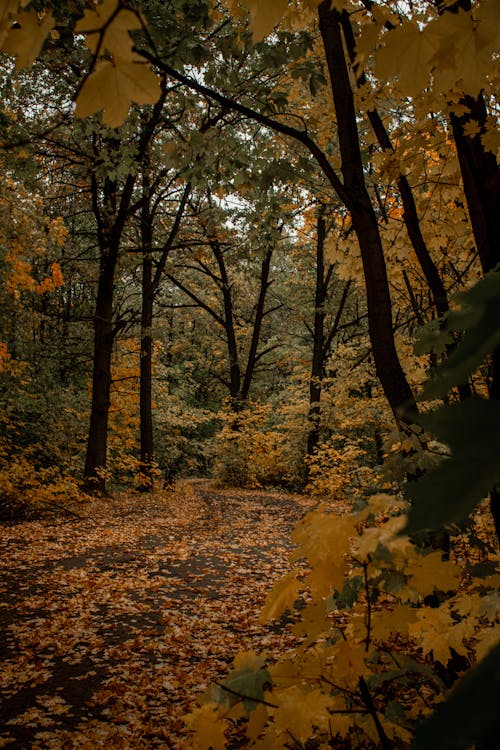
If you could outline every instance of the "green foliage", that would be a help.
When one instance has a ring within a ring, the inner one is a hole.
[[[464,750],[477,743],[485,750],[493,750],[497,747],[500,728],[500,719],[498,708],[500,677],[500,644],[491,650],[486,659],[467,674],[463,681],[451,694],[445,703],[439,706],[434,714],[417,730],[414,750]]]
[[[230,673],[224,682],[211,687],[206,696],[207,700],[230,708],[242,700],[244,709],[248,714],[257,708],[264,698],[264,689],[271,684],[271,677],[268,669],[262,667],[266,658],[256,656],[252,652],[239,655],[235,661],[235,667]]]
[[[413,502],[409,513],[408,532],[412,533],[424,529],[438,529],[448,522],[456,522],[464,519],[473,511],[477,504],[500,479],[500,467],[498,459],[500,452],[500,434],[498,428],[500,417],[500,402],[472,397],[461,403],[441,408],[431,414],[418,418],[425,429],[450,449],[452,458],[445,457],[436,469],[426,474],[422,479],[408,484],[404,492]]]
[[[457,295],[456,299],[459,309],[450,311],[446,317],[446,327],[437,335],[425,338],[421,343],[421,350],[425,347],[438,353],[442,352],[444,347],[452,341],[452,333],[463,334],[459,344],[439,367],[434,377],[425,387],[424,396],[430,398],[443,396],[454,386],[466,381],[469,376],[473,374],[500,343],[500,271],[492,271],[479,281],[466,292]]]

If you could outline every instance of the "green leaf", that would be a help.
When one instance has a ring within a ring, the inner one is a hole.
[[[463,520],[471,513],[476,505],[500,479],[500,429],[500,402],[473,397],[457,405],[442,407],[430,415],[419,418],[424,428],[450,447],[453,457],[444,459],[438,467],[419,480],[408,484],[405,493],[412,503],[406,533],[414,533],[421,530],[441,528],[446,522]]]
[[[222,705],[232,706],[242,700],[245,711],[249,713],[255,709],[260,701],[264,699],[264,686],[271,684],[271,677],[269,671],[263,667],[257,670],[251,669],[237,670],[233,671],[223,683],[210,687],[209,699]]]
[[[481,743],[483,750],[493,750],[498,747],[498,740],[500,733],[500,713],[498,709],[500,702],[500,645],[495,647],[479,665],[472,669],[455,691],[453,691],[447,701],[439,707],[431,717],[425,721],[417,731],[413,750],[465,750],[475,743]]]
[[[461,310],[450,312],[447,317],[448,329],[457,331],[466,330],[464,337],[455,350],[437,370],[435,378],[428,383],[424,391],[424,397],[442,396],[454,385],[465,382],[469,375],[475,371],[483,361],[500,343],[500,271],[492,271],[464,294],[459,295],[455,300],[461,304]],[[436,336],[436,341],[439,342],[440,337]]]

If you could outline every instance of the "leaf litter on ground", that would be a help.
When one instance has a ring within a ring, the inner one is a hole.
[[[301,495],[218,489],[206,481],[177,483],[176,491],[146,495],[130,493],[89,503],[77,517],[35,520],[0,528],[2,543],[0,550],[0,697],[0,747],[48,750],[80,748],[166,748],[174,750],[190,747],[184,718],[193,708],[202,689],[225,675],[237,651],[266,651],[272,660],[295,642],[290,629],[260,624],[258,616],[269,588],[289,569],[290,533],[295,523],[315,502]]]

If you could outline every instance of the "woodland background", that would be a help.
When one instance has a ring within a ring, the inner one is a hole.
[[[403,747],[430,732],[441,747],[495,746],[498,721],[485,698],[497,694],[498,646],[458,690],[451,730],[446,707],[429,725],[421,723],[465,670],[497,644],[498,539],[500,526],[499,460],[500,330],[499,322],[500,200],[498,101],[500,10],[497,1],[443,0],[415,2],[249,2],[18,2],[10,0],[0,13],[1,89],[0,279],[4,302],[0,315],[1,440],[0,445],[0,514],[5,521],[32,517],[42,510],[77,512],[89,498],[125,488],[149,493],[181,476],[211,475],[223,484],[247,488],[273,487],[306,492],[325,501],[294,533],[297,563],[269,600],[262,616],[279,617],[304,591],[302,644],[281,672],[256,655],[238,661],[233,675],[189,719],[200,747],[225,747],[224,727],[248,725],[245,741],[249,747],[342,747],[356,727],[357,746]],[[461,700],[477,715],[468,735],[459,723]],[[400,678],[408,688],[402,700],[391,689]]]

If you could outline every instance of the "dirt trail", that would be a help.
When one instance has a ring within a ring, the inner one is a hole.
[[[285,494],[216,489],[209,481],[179,483],[175,492],[150,496],[124,495],[81,508],[82,519],[66,518],[26,522],[12,527],[0,527],[0,748],[180,748],[187,739],[183,717],[193,706],[198,691],[215,678],[223,675],[237,650],[264,650],[272,655],[294,640],[290,633],[260,625],[257,618],[267,591],[286,569],[290,530],[311,504],[310,498]]]

